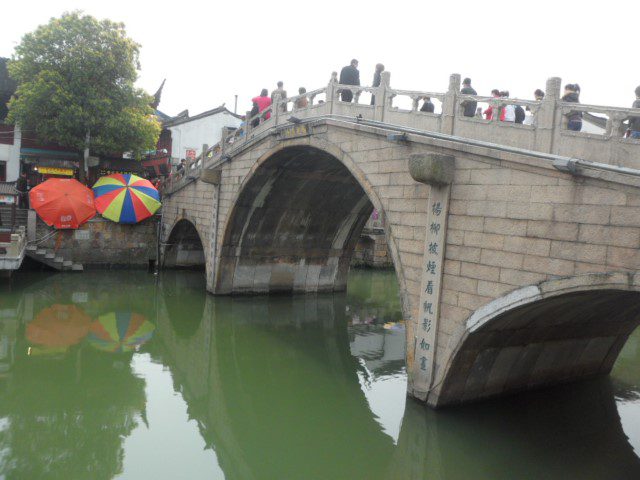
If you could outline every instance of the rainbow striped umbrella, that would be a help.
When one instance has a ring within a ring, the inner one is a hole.
[[[91,325],[89,334],[86,339],[91,345],[100,350],[111,352],[129,352],[134,350],[139,346],[147,342],[153,335],[155,326],[151,323],[142,315],[129,312],[110,312],[97,318]]]
[[[137,223],[153,215],[161,205],[157,189],[147,180],[132,174],[113,174],[99,178],[93,187],[95,198],[95,207],[102,216],[118,223],[131,224]]]

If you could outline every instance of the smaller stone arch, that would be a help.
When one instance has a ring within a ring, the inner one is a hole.
[[[640,276],[628,273],[610,273],[606,274],[589,274],[551,280],[518,289],[479,308],[467,320],[464,331],[443,372],[441,383],[434,389],[428,402],[435,406],[440,406],[471,401],[609,373],[628,337],[640,323]]]
[[[206,256],[202,236],[195,225],[191,220],[184,218],[180,218],[174,224],[171,229],[163,246],[162,264],[164,268],[173,268],[200,269],[205,270],[206,266]]]

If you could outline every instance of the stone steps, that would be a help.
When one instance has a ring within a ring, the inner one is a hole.
[[[59,271],[69,271],[78,272],[83,271],[83,265],[70,260],[66,260],[61,256],[57,255],[54,251],[39,247],[35,245],[28,245],[26,248],[26,255],[31,258],[52,268]]]

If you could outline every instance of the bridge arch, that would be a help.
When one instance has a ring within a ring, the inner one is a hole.
[[[437,399],[430,399],[430,403],[440,406],[491,397],[579,379],[609,373],[628,337],[640,323],[640,277],[630,273],[610,273],[606,274],[588,274],[551,280],[518,289],[479,308],[468,318],[465,329],[451,357],[449,367],[445,369],[441,386],[437,391]]]
[[[205,269],[205,251],[202,236],[198,230],[194,222],[187,218],[178,218],[169,231],[166,241],[163,246],[163,266],[166,268],[180,268]]]
[[[337,145],[320,138],[309,137],[281,143],[263,153],[256,161],[245,177],[232,203],[231,209],[223,228],[214,288],[215,293],[322,291],[338,291],[345,288],[351,256],[362,229],[374,208],[385,215],[385,204],[356,161]],[[388,228],[385,234],[402,292],[407,291],[395,239]]]

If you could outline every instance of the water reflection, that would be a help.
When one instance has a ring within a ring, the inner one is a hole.
[[[0,472],[4,478],[112,478],[122,470],[124,452],[122,442],[145,418],[145,381],[133,374],[131,366],[132,353],[121,356],[106,354],[93,348],[87,339],[95,323],[91,320],[110,303],[109,296],[122,308],[140,308],[140,303],[134,289],[127,294],[113,295],[113,284],[94,282],[97,278],[90,275],[82,279],[61,276],[51,277],[37,275],[39,281],[34,284],[22,283],[20,278],[11,288],[5,284],[0,292],[2,300],[2,351],[0,357],[3,372],[0,389],[0,415],[2,419],[0,437]]]
[[[220,478],[232,479],[313,478],[385,479],[640,478],[640,463],[633,447],[640,446],[637,424],[640,417],[640,335],[636,333],[625,348],[612,377],[496,401],[436,412],[405,398],[404,331],[393,273],[352,273],[347,295],[216,298],[202,294],[202,276],[185,273],[165,274],[156,282],[154,276],[102,272],[77,276],[57,276],[0,290],[0,473],[9,478]],[[160,456],[166,461],[158,466],[157,450],[168,444]]]

